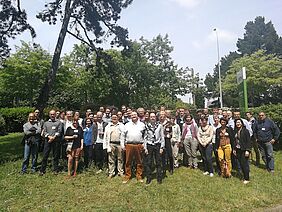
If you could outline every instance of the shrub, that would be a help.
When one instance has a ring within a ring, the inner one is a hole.
[[[8,132],[22,132],[23,129],[22,128],[23,124],[27,122],[28,115],[29,113],[34,111],[34,108],[28,107],[19,107],[15,108],[0,108],[0,113],[4,119],[5,121],[5,127],[4,129]]]
[[[0,136],[7,134],[6,133],[6,128],[5,130],[6,123],[5,125],[5,120],[1,114],[0,115]]]

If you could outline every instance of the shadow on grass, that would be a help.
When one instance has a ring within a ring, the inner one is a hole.
[[[21,159],[22,159],[23,155],[23,145],[22,147],[21,142],[23,135],[20,133],[13,133],[8,135],[0,137],[0,165],[1,165],[7,162],[14,161]]]

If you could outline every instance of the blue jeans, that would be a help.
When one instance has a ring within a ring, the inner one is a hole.
[[[206,171],[210,173],[213,173],[212,157],[212,153],[213,149],[212,143],[209,144],[204,147],[200,144],[199,147],[200,152],[202,156],[204,165],[204,170],[206,173]]]
[[[24,153],[24,158],[22,166],[22,172],[24,172],[24,174],[27,170],[28,164],[29,166],[29,159],[31,154],[32,156],[32,165],[31,170],[34,171],[35,171],[37,164],[38,148],[38,142],[34,143],[36,144],[29,145],[26,143],[25,142]]]
[[[260,142],[258,142],[259,149],[261,153],[262,157],[263,160],[266,165],[267,170],[269,171],[273,171],[274,169],[274,160],[273,149],[273,145],[269,142],[264,143]]]

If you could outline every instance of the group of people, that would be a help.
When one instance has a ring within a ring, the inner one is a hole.
[[[44,122],[40,117],[38,109],[28,115],[28,122],[23,125],[24,135],[24,158],[21,172],[26,174],[30,156],[32,156],[31,171],[36,173],[38,152],[41,140],[44,144],[42,162],[39,172],[41,176],[45,174],[50,151],[53,153],[53,170],[56,175],[60,171],[59,166],[60,158],[63,165],[67,160],[67,178],[76,176],[80,158],[83,156],[83,165],[86,170],[94,165],[98,168],[97,174],[101,173],[106,166],[108,173],[108,178],[112,178],[116,175],[122,177],[123,183],[127,183],[132,177],[132,170],[136,171],[135,175],[138,182],[143,182],[143,178],[146,177],[146,184],[150,184],[152,180],[152,174],[155,168],[157,182],[161,185],[167,171],[171,174],[181,165],[194,169],[198,169],[198,150],[200,153],[203,167],[203,174],[213,178],[215,169],[220,176],[228,178],[232,176],[232,167],[236,167],[237,171],[243,174],[243,183],[246,184],[250,182],[249,174],[250,170],[249,163],[253,147],[256,157],[256,165],[260,165],[260,153],[269,173],[274,173],[273,144],[279,140],[280,131],[276,124],[261,111],[258,115],[258,119],[254,118],[250,111],[245,114],[247,119],[243,119],[239,111],[229,111],[213,108],[213,113],[209,114],[208,109],[198,110],[194,118],[187,109],[179,108],[173,115],[171,110],[161,107],[159,111],[146,111],[143,107],[135,110],[123,105],[120,110],[114,107],[100,107],[98,112],[94,113],[89,108],[85,114],[85,118],[81,118],[79,112],[68,111],[62,112],[53,110],[49,111],[49,119]],[[214,157],[217,166],[212,166]]]

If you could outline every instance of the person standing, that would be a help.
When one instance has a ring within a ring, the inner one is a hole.
[[[107,125],[107,123],[102,121],[103,113],[99,111],[98,113],[97,111],[97,122],[94,122],[93,127],[92,140],[94,144],[94,149],[95,163],[98,169],[97,174],[101,173],[103,169],[104,163],[106,160],[107,162],[107,153],[103,148],[104,136],[105,128]]]
[[[23,125],[24,137],[24,158],[22,166],[22,174],[25,174],[27,171],[27,167],[28,169],[30,155],[32,155],[32,164],[31,169],[34,174],[36,171],[38,153],[39,141],[40,143],[41,127],[40,122],[36,122],[36,117],[34,113],[30,113],[28,117],[28,122]]]
[[[258,121],[255,125],[254,128],[254,133],[256,140],[257,140],[260,152],[261,152],[262,158],[266,166],[266,168],[269,172],[274,173],[274,161],[273,148],[273,144],[278,141],[280,135],[280,131],[276,124],[270,119],[266,116],[264,112],[260,112],[259,114]]]
[[[85,169],[87,169],[92,165],[93,153],[93,144],[92,139],[93,127],[93,123],[90,118],[87,118],[85,124],[86,122],[86,125],[84,129],[83,128],[84,133],[83,134],[83,146],[84,152],[83,150],[84,156],[84,165]],[[78,118],[78,122],[79,124],[79,120]]]
[[[178,158],[179,145],[181,140],[181,135],[180,126],[174,121],[176,121],[176,117],[175,116],[171,116],[171,120],[170,121],[172,125],[172,135],[171,139],[172,151],[174,162],[174,168],[178,168],[179,167]]]
[[[212,156],[213,148],[212,144],[213,134],[213,128],[212,126],[207,124],[208,122],[208,118],[204,117],[206,118],[201,118],[200,125],[197,136],[199,143],[199,149],[201,153],[203,159],[204,167],[204,175],[208,175],[211,177],[215,176],[214,175],[213,173]]]
[[[258,166],[259,166],[260,162],[260,154],[257,141],[254,136],[254,133],[251,137],[251,143],[255,153],[256,160],[255,165]],[[253,117],[253,113],[251,112],[246,112],[246,115],[248,123],[252,130],[254,131],[254,127],[256,124],[257,120]],[[253,155],[251,152],[251,157],[253,161]]]
[[[147,176],[146,184],[150,184],[152,179],[152,170],[153,160],[154,160],[156,164],[157,177],[157,181],[160,185],[162,182],[162,177],[163,179],[162,170],[162,158],[163,150],[165,146],[164,133],[164,129],[162,125],[156,121],[156,114],[154,113],[150,113],[150,122],[146,124],[145,129],[144,144],[145,154],[146,154],[148,158],[147,173],[146,172]]]
[[[142,177],[143,170],[142,159],[142,153],[144,148],[143,144],[144,142],[144,138],[145,124],[139,121],[138,118],[137,112],[133,111],[131,114],[131,121],[126,124],[125,125],[123,133],[122,132],[121,142],[125,144],[126,157],[125,166],[125,177],[122,183],[126,183],[130,180],[131,176],[131,164],[134,157],[137,166],[136,171],[136,177],[138,182],[143,182]]]
[[[73,176],[75,177],[77,174],[78,163],[79,161],[80,155],[83,149],[83,130],[80,126],[78,122],[78,119],[74,119],[71,126],[68,127],[65,134],[65,140],[70,143],[72,144],[70,146],[69,144],[66,150],[68,159],[68,177],[70,177],[72,173],[71,172],[73,164],[73,159],[75,159],[73,171]]]
[[[185,150],[188,157],[188,167],[196,169],[198,168],[197,157],[198,142],[197,137],[198,128],[196,124],[193,120],[193,119],[192,115],[188,114],[184,117],[185,122],[183,126],[182,138],[181,139],[183,143],[184,147]]]
[[[43,130],[43,135],[45,138],[44,148],[43,153],[43,157],[40,172],[40,176],[44,175],[46,171],[47,163],[50,151],[52,150],[53,154],[53,170],[56,175],[59,171],[58,165],[59,161],[60,141],[60,140],[62,133],[62,123],[58,120],[56,120],[56,111],[52,109],[49,113],[49,120],[44,123]]]
[[[218,159],[220,163],[221,169],[221,176],[226,177],[231,177],[232,166],[231,159],[232,149],[233,149],[235,137],[234,132],[232,128],[227,126],[228,120],[221,118],[220,121],[221,127],[217,128],[216,131],[216,135],[215,142],[216,150],[218,155]]]
[[[168,169],[170,174],[173,174],[174,166],[174,158],[172,152],[172,125],[173,125],[169,117],[164,125],[162,125],[164,130],[165,148],[163,149],[165,149],[162,155],[163,165],[163,176],[166,176],[167,165],[169,165],[169,169]]]
[[[118,176],[124,177],[123,162],[123,154],[124,144],[121,140],[121,136],[124,130],[124,126],[123,123],[119,122],[118,118],[116,114],[112,114],[111,119],[112,121],[106,126],[105,131],[104,141],[103,145],[103,149],[107,149],[108,154],[109,176],[107,177],[111,178],[115,176],[115,169],[117,168],[118,173]],[[116,157],[117,159],[117,167],[116,166]]]
[[[220,125],[219,120],[220,120],[218,116],[217,115],[212,118],[214,118],[214,122],[213,125],[211,125],[213,129],[213,137],[212,141],[213,149],[214,154],[216,163],[216,168],[218,175],[221,175],[221,171],[220,164],[219,162],[217,149],[215,144],[216,134],[216,130],[221,127],[221,123]]]
[[[250,182],[249,175],[250,170],[249,165],[249,157],[251,150],[251,138],[249,132],[244,125],[242,119],[235,119],[235,141],[233,153],[237,158],[240,164],[241,169],[243,173],[244,180],[243,183],[246,184]]]

